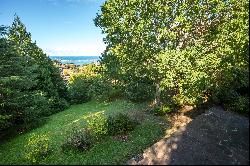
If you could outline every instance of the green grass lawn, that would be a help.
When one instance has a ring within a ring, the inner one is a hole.
[[[121,100],[120,100],[109,103],[101,102],[101,103],[93,101],[84,104],[74,105],[64,111],[53,115],[47,118],[46,123],[39,127],[24,134],[15,137],[0,145],[0,164],[30,164],[24,157],[28,140],[33,135],[37,135],[44,134],[48,136],[50,145],[52,149],[52,151],[48,157],[40,162],[39,164],[68,164],[66,165],[75,164],[122,164],[135,155],[141,152],[146,148],[154,143],[164,135],[164,128],[160,120],[152,115],[145,114],[143,110],[146,106],[145,104],[135,104]],[[60,146],[64,139],[67,130],[78,123],[84,122],[84,119],[90,115],[99,112],[103,112],[106,114],[112,114],[116,112],[120,112],[123,111],[131,112],[139,110],[144,117],[140,124],[136,126],[136,128],[128,134],[128,141],[117,140],[110,136],[104,137],[102,141],[96,144],[88,150],[83,152],[77,151],[62,151]]]

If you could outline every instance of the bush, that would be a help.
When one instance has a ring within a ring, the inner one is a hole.
[[[61,146],[63,150],[71,149],[82,150],[86,150],[90,148],[93,144],[95,142],[95,138],[94,138],[92,133],[91,130],[87,129],[81,129],[73,128],[72,130],[68,132],[67,137],[65,141]]]
[[[249,113],[249,90],[249,86],[244,84],[237,83],[236,79],[235,81],[229,82],[224,83],[213,91],[212,100],[217,103],[220,104],[224,105],[231,110],[240,113]]]
[[[65,140],[61,145],[61,147],[63,151],[68,150],[78,150],[82,151],[87,150],[93,146],[93,144],[98,142],[104,136],[108,134],[111,135],[124,134],[128,132],[129,131],[133,130],[137,123],[136,121],[129,118],[129,116],[121,113],[116,114],[113,116],[108,116],[108,118],[102,113],[96,113],[92,114],[86,118],[87,124],[86,128],[73,127],[71,130],[67,131]]]
[[[86,120],[88,124],[88,128],[92,131],[93,131],[94,134],[98,136],[99,135],[106,135],[107,133],[107,119],[103,113],[98,112],[93,114],[92,114],[86,118]]]
[[[123,134],[127,133],[129,131],[133,130],[134,128],[137,124],[137,122],[129,118],[129,116],[121,113],[119,113],[113,116],[109,116],[107,121],[108,127],[108,133],[112,135]]]
[[[50,107],[50,109],[54,112],[50,114],[52,114],[63,110],[69,107],[69,103],[63,98],[53,98],[55,97],[51,98],[49,101]]]
[[[120,96],[121,93],[119,88],[115,85],[113,84],[109,81],[104,78],[95,78],[90,86],[89,91],[89,97],[90,95],[92,99],[99,100],[110,100],[119,96]]]
[[[26,147],[25,159],[32,163],[33,164],[39,163],[42,160],[46,158],[51,151],[49,144],[49,140],[47,135],[34,135],[28,140],[28,144],[24,147]]]
[[[166,115],[166,114],[171,112],[172,110],[172,108],[171,107],[167,105],[162,105],[164,106],[157,107],[152,110],[152,112],[154,115],[158,115],[161,116]]]
[[[238,98],[237,96],[233,102],[229,104],[229,107],[234,111],[241,113],[249,113],[249,97],[242,96],[238,96]]]
[[[126,98],[130,100],[135,102],[148,101],[152,100],[154,97],[155,91],[155,87],[151,81],[147,79],[141,79],[137,81],[135,81],[129,82],[129,83],[125,85],[125,94]]]
[[[72,80],[73,81],[70,81],[68,88],[69,94],[71,101],[72,104],[78,104],[86,102],[90,100],[91,99],[88,93],[89,88],[92,83],[92,79],[84,76],[78,75],[80,76],[74,76]]]
[[[34,93],[30,93],[28,97],[23,98],[23,102],[24,100],[26,103],[21,105],[24,105],[23,112],[19,115],[18,116],[20,120],[23,120],[24,124],[28,125],[28,124],[38,120],[41,117],[50,115],[52,110],[49,107],[49,102],[47,96],[46,98],[46,94],[40,91],[35,91]]]
[[[9,127],[10,125],[11,127],[11,121],[10,123],[11,115],[1,115],[0,113],[0,131],[5,129]]]

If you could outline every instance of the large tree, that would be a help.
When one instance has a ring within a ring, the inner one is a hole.
[[[36,44],[36,42],[32,42],[31,35],[26,29],[25,25],[21,22],[20,18],[16,15],[8,33],[8,38],[17,45],[17,49],[19,56],[27,56],[31,58],[36,65],[38,65],[37,71],[38,77],[37,77],[39,81],[37,88],[42,90],[46,92],[49,96],[64,97],[66,97],[66,85],[65,85],[63,80],[60,76],[60,74],[59,69],[54,66],[53,63],[43,51],[43,50],[39,48]]]
[[[46,100],[42,91],[34,90],[38,82],[36,78],[38,76],[35,72],[37,65],[33,65],[26,62],[32,60],[26,56],[20,56],[18,53],[16,44],[6,38],[6,31],[2,31],[7,28],[5,26],[0,33],[0,81],[0,130],[5,129],[15,124],[31,121],[35,119],[44,109],[48,109],[47,105]]]
[[[155,95],[155,102],[159,104],[160,96],[161,92],[165,90],[176,101],[180,104],[190,103],[191,104],[206,100],[208,93],[213,89],[222,84],[220,76],[227,77],[226,81],[234,82],[233,75],[233,65],[242,70],[248,75],[248,43],[249,39],[247,35],[248,33],[248,2],[245,0],[241,1],[229,0],[192,0],[122,0],[108,0],[101,6],[101,11],[95,19],[95,24],[100,27],[106,36],[104,40],[107,45],[107,47],[103,55],[102,61],[107,74],[116,79],[131,78],[135,77],[140,78],[147,77],[154,82],[156,88]],[[245,86],[248,81],[248,77],[244,77],[241,85]]]
[[[31,39],[31,34],[26,31],[26,27],[21,21],[19,17],[16,15],[14,21],[11,27],[1,27],[0,38],[0,112],[0,130],[19,124],[26,124],[36,120],[40,117],[49,115],[55,112],[62,110],[67,106],[66,97],[66,86],[60,75],[59,69],[54,66],[52,62],[35,43]]]

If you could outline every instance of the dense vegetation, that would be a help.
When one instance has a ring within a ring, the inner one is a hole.
[[[248,96],[249,84],[249,23],[248,1],[244,0],[240,1],[230,0],[223,1],[219,0],[206,1],[200,0],[190,1],[168,0],[156,0],[152,1],[136,0],[129,1],[117,0],[107,0],[101,8],[101,11],[95,19],[95,24],[102,29],[103,33],[106,34],[105,42],[107,46],[102,58],[103,73],[111,80],[115,80],[116,84],[120,87],[126,89],[121,91],[131,99],[136,100],[141,100],[152,99],[152,94],[154,94],[155,104],[159,106],[163,103],[182,105],[188,104],[195,105],[203,103],[210,99],[214,102],[225,104],[235,111],[244,112],[249,112]]]
[[[31,39],[31,34],[27,32],[25,26],[16,15],[14,21],[11,27],[7,27],[1,26],[0,39],[0,93],[0,129],[1,133],[10,128],[17,128],[17,126],[22,125],[26,128],[32,123],[38,121],[41,117],[50,115],[54,113],[65,109],[68,105],[66,100],[67,96],[66,86],[60,75],[60,71],[54,66],[52,62],[35,43]]]
[[[19,17],[15,16],[13,24],[9,27],[0,26],[0,138],[13,130],[18,130],[21,134],[10,139],[0,145],[0,164],[102,164],[121,164],[163,135],[162,118],[143,112],[147,109],[155,115],[165,115],[178,107],[186,105],[198,106],[207,102],[221,104],[234,111],[241,113],[249,113],[249,13],[248,9],[249,5],[247,0],[212,0],[208,1],[200,0],[187,1],[171,0],[107,0],[101,7],[101,11],[94,20],[95,25],[101,28],[106,36],[104,40],[107,46],[99,65],[89,64],[84,66],[64,65],[67,69],[60,72],[58,62],[51,61],[32,39]],[[70,104],[72,105],[69,109],[65,110]],[[43,124],[41,127],[35,124]],[[25,133],[29,129],[35,129]]]

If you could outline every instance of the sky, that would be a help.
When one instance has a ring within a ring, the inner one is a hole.
[[[37,45],[44,50],[44,52],[51,56],[100,56],[105,49],[105,45],[103,42],[103,35],[99,27],[95,27],[93,19],[96,17],[96,13],[100,13],[100,7],[104,2],[106,0],[0,0],[0,25],[11,25],[13,21],[15,12],[20,17],[22,22],[26,25],[27,31],[31,33],[33,41],[36,41]]]

